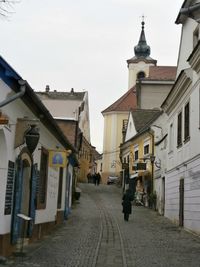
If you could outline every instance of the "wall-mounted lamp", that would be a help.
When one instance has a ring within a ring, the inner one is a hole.
[[[159,160],[154,162],[155,166],[159,169],[161,168],[161,161],[162,160],[158,159]]]
[[[150,155],[149,158],[151,163],[153,164],[155,160],[156,157],[154,155]]]
[[[25,141],[28,149],[31,154],[32,154],[37,146],[37,145],[39,141],[40,136],[39,132],[39,128],[35,124],[31,124],[30,127],[24,134]]]
[[[142,160],[145,162],[147,160],[151,160],[149,161],[153,164],[155,160],[156,157],[154,155],[150,154],[149,156],[142,158],[139,159]]]

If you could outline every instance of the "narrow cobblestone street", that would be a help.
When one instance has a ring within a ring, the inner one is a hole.
[[[174,225],[164,217],[158,215],[155,211],[142,207],[133,207],[133,213],[130,217],[130,221],[126,222],[123,219],[121,203],[121,189],[113,185],[108,186],[102,185],[96,187],[92,184],[81,184],[80,187],[82,191],[80,201],[74,205],[71,215],[64,225],[60,227],[49,236],[25,249],[27,255],[23,258],[12,258],[7,262],[6,266],[25,267],[25,266],[36,267],[61,267],[65,266],[72,267],[131,267],[135,266],[140,267],[150,267],[154,266],[165,267],[177,267],[181,266],[190,267],[196,267],[200,266],[200,238],[193,235]]]

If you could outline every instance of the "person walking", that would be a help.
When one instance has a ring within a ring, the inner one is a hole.
[[[96,171],[93,175],[93,181],[95,186],[99,185],[98,184],[98,181],[96,180],[98,180]]]
[[[122,211],[124,214],[124,220],[127,221],[129,220],[129,216],[132,212],[132,205],[131,201],[133,201],[133,196],[132,198],[130,190],[126,190],[126,192],[123,196],[122,201],[123,210]]]
[[[99,172],[97,174],[97,185],[99,185],[101,180],[101,176]]]

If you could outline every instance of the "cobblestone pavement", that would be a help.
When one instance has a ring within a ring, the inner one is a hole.
[[[95,186],[92,184],[80,184],[82,190],[80,202],[75,204],[69,217],[65,224],[59,228],[43,240],[30,245],[26,249],[26,256],[23,258],[12,258],[8,260],[6,266],[13,267],[62,267],[66,266],[71,267],[149,267],[159,266],[160,267],[200,267],[200,238],[193,235],[177,227],[164,217],[158,215],[155,211],[142,207],[133,207],[133,213],[127,223],[123,219],[121,200],[121,189],[113,185],[106,186],[106,185]]]

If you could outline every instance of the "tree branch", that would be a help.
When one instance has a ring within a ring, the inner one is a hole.
[[[20,0],[0,0],[0,17],[8,17],[10,14],[14,13],[14,9],[13,5],[20,2]]]

